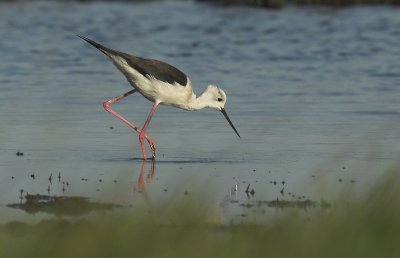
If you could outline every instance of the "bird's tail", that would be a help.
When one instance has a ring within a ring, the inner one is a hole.
[[[77,36],[84,40],[90,44],[95,47],[106,55],[111,58],[117,54],[117,51],[114,50],[106,47],[84,36],[78,34]]]

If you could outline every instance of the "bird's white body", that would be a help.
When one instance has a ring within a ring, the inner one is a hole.
[[[226,100],[226,94],[221,89],[216,86],[210,85],[208,87],[202,95],[198,97],[194,94],[191,81],[187,76],[187,81],[186,85],[180,85],[176,82],[172,84],[159,80],[152,75],[145,76],[140,73],[129,65],[124,58],[114,55],[107,54],[113,61],[116,67],[125,75],[127,79],[136,90],[149,100],[160,104],[172,106],[186,110],[195,111],[207,107],[219,109],[224,108]],[[222,99],[219,102],[218,99]]]
[[[127,63],[124,59],[117,56],[113,56],[111,57],[116,66],[126,77],[133,87],[147,99],[153,102],[157,102],[161,104],[173,106],[183,109],[192,110],[188,105],[195,96],[192,90],[192,85],[189,79],[187,81],[187,85],[183,87],[177,83],[171,84],[161,81],[152,76],[144,76],[136,70],[131,67]]]

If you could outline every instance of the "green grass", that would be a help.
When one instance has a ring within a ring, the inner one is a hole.
[[[138,211],[130,213],[101,215],[94,219],[81,219],[74,222],[60,219],[46,220],[34,225],[29,225],[22,222],[11,222],[0,226],[0,258],[19,257],[56,257],[60,258],[81,257],[225,257],[233,258],[238,257],[351,257],[400,257],[400,205],[399,168],[387,170],[383,180],[377,184],[371,193],[362,200],[357,201],[345,199],[339,201],[337,205],[326,210],[322,209],[305,220],[300,211],[262,224],[245,223],[233,225],[221,225],[210,222],[210,213],[207,205],[198,205],[207,202],[196,198],[173,205],[161,214],[156,212]]]

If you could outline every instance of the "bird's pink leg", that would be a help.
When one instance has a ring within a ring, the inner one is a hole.
[[[139,129],[126,119],[111,108],[111,104],[113,104],[118,101],[132,94],[137,90],[133,89],[121,95],[111,99],[103,103],[103,105],[104,109],[112,114],[125,123],[131,128],[140,134],[142,132]],[[144,135],[144,139],[145,137],[150,146],[152,153],[153,159],[155,158],[156,154],[156,149],[154,144],[154,140],[145,134]]]
[[[146,161],[146,152],[144,144],[144,140],[146,136],[146,131],[153,115],[159,103],[159,102],[156,101],[153,106],[145,123],[142,129],[140,130],[139,135],[139,140],[141,144],[142,152],[144,161],[145,159]]]

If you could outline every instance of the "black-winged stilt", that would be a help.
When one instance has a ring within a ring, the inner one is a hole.
[[[116,67],[125,75],[127,79],[134,89],[103,103],[104,108],[121,120],[138,133],[144,161],[146,158],[146,151],[143,139],[147,140],[151,149],[153,160],[156,155],[156,150],[153,139],[146,135],[146,130],[155,111],[159,104],[169,105],[186,110],[193,111],[208,107],[221,111],[237,135],[240,137],[238,132],[230,120],[224,108],[227,98],[225,92],[217,86],[209,85],[205,91],[198,97],[193,93],[191,81],[185,74],[178,69],[164,62],[152,59],[143,58],[131,55],[108,48],[88,38],[81,35],[76,35],[91,44],[111,59]],[[142,129],[139,129],[126,119],[109,107],[114,103],[132,94],[136,91],[140,93],[146,98],[154,103],[146,121]]]

